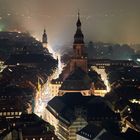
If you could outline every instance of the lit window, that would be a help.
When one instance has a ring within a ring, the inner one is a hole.
[[[40,140],[43,140],[41,137]]]
[[[10,116],[10,112],[7,112],[7,115]]]
[[[3,115],[6,116],[6,112],[4,112]]]
[[[14,112],[11,112],[11,115],[14,115]]]
[[[18,115],[18,112],[15,112],[15,115]]]

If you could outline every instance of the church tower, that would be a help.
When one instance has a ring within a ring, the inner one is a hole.
[[[80,19],[80,15],[78,11],[78,18],[76,24],[76,33],[74,35],[73,50],[73,55],[68,63],[64,68],[62,72],[59,76],[59,77],[62,81],[66,80],[67,77],[74,72],[80,69],[81,70],[85,72],[86,73],[88,72],[87,57],[85,51],[84,36],[81,29],[81,24],[82,26]]]
[[[42,43],[44,48],[47,48],[47,42],[48,44],[47,40],[47,36],[45,28],[44,31],[42,38]]]
[[[77,68],[78,67],[79,67],[86,72],[87,72],[87,57],[85,51],[84,36],[81,29],[81,24],[82,26],[80,19],[80,14],[78,11],[78,19],[76,24],[77,30],[76,28],[76,32],[74,36],[73,49],[74,55],[73,53],[73,58],[71,60],[71,65],[70,70],[71,68],[70,72],[71,71]]]
[[[78,19],[76,24],[77,28],[76,32],[74,36],[74,41],[73,45],[74,55],[76,58],[84,58],[85,56],[85,49],[84,40],[84,36],[81,30],[81,26],[80,15],[78,11]]]

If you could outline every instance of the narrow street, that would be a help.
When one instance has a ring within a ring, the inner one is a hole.
[[[50,87],[49,86],[50,83],[52,79],[54,79],[58,78],[58,77],[62,70],[62,65],[60,59],[60,55],[58,58],[58,67],[50,77],[49,75],[48,81],[41,87],[39,84],[40,88],[39,86],[39,92],[38,90],[37,96],[35,100],[35,108],[34,110],[35,114],[36,114],[44,119],[45,119],[45,109],[47,105],[47,103],[55,96],[52,96]]]

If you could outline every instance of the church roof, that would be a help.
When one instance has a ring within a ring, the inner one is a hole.
[[[60,88],[60,90],[89,90],[91,86],[91,80],[86,72],[85,73],[82,69],[78,68],[73,72],[73,73],[69,75],[67,79],[65,80]]]
[[[91,86],[90,82],[89,84],[84,81],[72,80],[67,80],[65,81],[64,82],[60,88],[60,90],[79,90],[77,91],[82,90],[89,90]]]

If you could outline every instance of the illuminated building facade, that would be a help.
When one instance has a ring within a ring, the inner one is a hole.
[[[61,86],[61,84],[64,82],[62,82],[58,79],[53,79],[49,84],[49,89],[51,90],[50,93],[53,97],[56,96],[58,96],[59,90]]]

